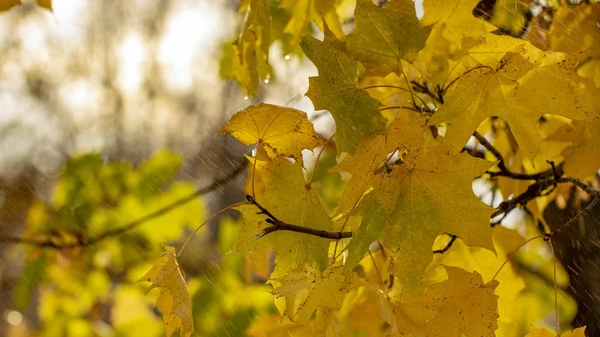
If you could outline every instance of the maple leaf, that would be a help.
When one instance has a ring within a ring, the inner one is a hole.
[[[589,4],[583,4],[574,11],[570,6],[562,5],[555,14],[552,24],[547,34],[550,46],[549,50],[571,53],[582,52],[580,61],[577,67],[577,72],[579,76],[591,79],[596,87],[600,89],[600,29],[598,29],[597,22],[600,15],[600,6]]]
[[[342,266],[329,266],[325,271],[321,272],[309,266],[304,265],[303,267],[289,271],[286,275],[269,280],[274,286],[273,293],[277,296],[284,296],[286,299],[286,308],[285,313],[292,321],[296,321],[300,323],[306,323],[314,311],[320,307],[332,309],[339,309],[348,291],[359,286],[360,282],[358,276],[354,273],[347,274]]]
[[[299,163],[291,164],[282,160],[271,162],[257,161],[256,170],[262,177],[265,187],[263,194],[255,196],[256,200],[276,217],[282,221],[292,224],[317,229],[330,230],[331,224],[327,213],[321,203],[317,190],[308,185],[304,178],[302,168]],[[276,256],[277,271],[281,273],[285,270],[296,268],[305,263],[315,266],[322,270],[327,264],[327,251],[329,242],[323,238],[286,231],[279,231],[260,237],[263,230],[272,225],[265,221],[267,216],[259,213],[255,205],[242,205],[235,208],[242,214],[244,221],[240,229],[233,250],[246,252],[255,251],[266,247],[275,250]]]
[[[470,272],[475,271],[483,277],[484,282],[488,282],[494,277],[499,283],[494,292],[498,297],[498,303],[499,323],[509,324],[515,321],[514,308],[517,303],[517,296],[525,287],[525,282],[510,265],[504,265],[508,254],[514,253],[526,240],[514,230],[497,225],[493,229],[493,241],[497,254],[478,247],[469,247],[460,239],[456,239],[449,250],[442,254],[434,254],[433,264],[429,266],[427,274],[431,275],[433,270],[442,271],[445,277],[445,266],[458,267]],[[505,325],[500,324],[498,334],[504,331]],[[447,241],[441,245],[442,249],[447,245]]]
[[[441,145],[434,144],[408,158],[404,164],[394,166],[391,172],[378,175],[374,188],[376,199],[388,213],[388,222],[381,236],[388,247],[396,254],[392,270],[393,274],[399,278],[409,291],[417,289],[421,281],[423,272],[431,260],[431,248],[436,237],[445,232],[457,235],[470,245],[482,247],[494,251],[489,220],[492,210],[478,199],[472,191],[472,180],[487,170],[491,163],[463,154],[453,157],[448,156]]]
[[[561,153],[565,160],[563,167],[565,175],[572,176],[584,180],[595,175],[600,167],[600,159],[597,154],[600,149],[600,140],[597,136],[600,132],[600,121],[585,122],[583,121],[574,121],[568,129],[560,129],[544,140],[549,141],[558,141],[568,145]]]
[[[228,78],[235,78],[238,82],[245,90],[248,95],[254,95],[259,85],[259,78],[269,78],[272,71],[268,62],[270,43],[271,45],[271,17],[269,3],[267,0],[250,0],[243,2],[240,6],[240,11],[247,11],[242,30],[234,43],[225,45],[224,52],[224,56],[221,61],[221,76]]]
[[[552,330],[544,328],[536,327],[529,333],[524,337],[557,337],[557,333]],[[564,337],[585,337],[585,326],[573,330],[564,332],[559,336]]]
[[[319,72],[319,77],[309,77],[309,88],[306,94],[313,102],[315,109],[330,111],[336,123],[336,142],[339,153],[345,152],[353,154],[362,138],[385,129],[385,121],[379,111],[379,102],[373,98],[363,89],[357,87],[358,81],[358,63],[346,55],[343,44],[335,38],[329,29],[325,27],[325,41],[320,41],[310,36],[303,38],[301,46],[305,54],[315,65]]]
[[[485,22],[474,17],[472,12],[480,0],[423,0],[423,16],[421,19],[421,24],[426,26],[436,23],[443,28],[445,37],[450,41],[454,41],[459,42],[465,34],[474,35],[479,35],[486,32]],[[468,31],[463,27],[469,27]]]
[[[323,31],[324,27],[323,20],[325,21],[327,26],[333,31],[335,35],[340,36],[344,35],[339,18],[336,12],[334,0],[283,0],[280,5],[281,8],[284,8],[291,12],[292,17],[287,24],[284,31],[292,36],[290,43],[293,47],[299,42],[305,32],[308,30],[310,23],[314,21],[319,28]]]
[[[423,0],[423,16],[420,21],[423,26],[433,25],[432,30],[427,40],[424,48],[420,51],[414,64],[422,73],[428,79],[433,83],[443,83],[456,64],[456,60],[467,47],[463,47],[465,38],[479,39],[487,36],[488,27],[484,21],[473,16],[473,10],[479,1],[475,0]]]
[[[371,0],[358,0],[355,12],[356,30],[347,37],[348,51],[366,66],[368,75],[377,76],[384,76],[394,71],[399,77],[402,73],[401,59],[412,61],[416,56],[418,51],[425,46],[425,42],[430,32],[429,28],[420,26],[419,21],[416,16],[414,4],[412,0],[392,0],[383,7],[376,6]]]
[[[436,312],[435,316],[426,323],[424,329],[427,337],[445,336],[450,337],[471,336],[492,337],[497,327],[497,297],[493,292],[498,285],[498,281],[491,281],[484,284],[482,278],[477,272],[470,273],[456,267],[445,267],[448,275],[448,280],[428,286],[428,291],[415,303]]]
[[[302,162],[301,150],[306,149],[313,149],[323,144],[323,139],[313,130],[313,125],[307,118],[306,113],[296,109],[263,103],[259,103],[239,111],[219,130],[219,134],[230,134],[244,144],[249,145],[257,143],[263,145],[266,152],[271,158],[282,156],[293,158],[298,162]]]
[[[166,333],[167,337],[171,336],[176,330],[181,329],[180,336],[187,337],[191,336],[194,331],[192,316],[192,302],[178,264],[176,258],[175,249],[169,246],[165,246],[165,251],[148,272],[136,282],[152,282],[151,289],[158,288],[160,292],[156,305],[161,311],[166,325]]]
[[[445,102],[436,113],[436,121],[447,123],[446,139],[452,144],[453,151],[460,151],[473,132],[485,118],[492,116],[502,117],[508,124],[517,142],[528,158],[533,159],[539,151],[540,141],[536,126],[537,120],[545,114],[550,113],[578,120],[593,120],[598,118],[599,111],[595,103],[596,98],[591,97],[588,91],[580,87],[574,78],[577,61],[576,57],[561,53],[541,52],[527,42],[506,53],[499,62],[483,60],[482,66],[473,68],[465,72],[448,91],[444,98]]]

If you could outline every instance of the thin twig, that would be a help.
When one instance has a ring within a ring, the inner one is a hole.
[[[558,228],[550,233],[545,234],[546,241],[556,236],[571,226],[581,217],[585,215],[590,212],[593,208],[600,200],[600,198],[596,197],[594,197],[594,199],[582,210],[575,215],[569,220]]]
[[[226,176],[218,180],[207,186],[197,190],[189,195],[177,200],[172,203],[142,217],[132,221],[122,226],[105,232],[95,237],[89,239],[81,238],[76,242],[63,243],[55,242],[56,238],[40,239],[22,237],[0,236],[0,242],[9,243],[16,243],[35,246],[59,249],[67,249],[85,246],[93,245],[107,238],[118,236],[135,228],[149,221],[157,218],[183,205],[228,183],[240,174],[245,171],[245,165],[240,165]]]
[[[335,133],[333,133],[326,141],[319,152],[315,161],[315,163],[312,170],[311,176],[308,183],[309,185],[312,184],[312,183],[314,179],[317,166],[319,162],[319,160],[322,154],[328,145],[331,140],[335,135]]]
[[[458,236],[448,233],[444,233],[450,236],[450,240],[443,249],[435,250],[434,249],[433,254],[442,254],[448,251],[452,246],[455,241],[458,237]]]
[[[260,214],[264,214],[268,217],[265,221],[272,225],[266,228],[255,237],[258,239],[276,231],[289,231],[307,234],[327,239],[338,240],[345,238],[349,238],[353,236],[353,232],[331,232],[324,230],[315,229],[311,228],[287,223],[281,220],[276,217],[260,204],[250,195],[246,195],[247,200],[254,205],[260,210]]]
[[[530,242],[536,239],[543,238],[545,237],[542,235],[538,235],[527,240],[523,243],[515,250],[514,251],[507,254],[507,257],[503,263],[494,275],[490,281],[493,281],[497,277],[500,272],[509,261],[516,252],[517,252],[523,247]]]
[[[539,180],[544,179],[558,175],[562,175],[563,171],[562,167],[562,163],[547,170],[534,174],[522,174],[513,172],[507,167],[504,159],[501,153],[483,136],[479,132],[475,131],[473,135],[479,142],[482,146],[492,153],[497,159],[499,161],[497,165],[499,170],[498,172],[486,172],[492,178],[498,176],[502,176],[510,178],[517,180]]]
[[[557,336],[560,336],[560,320],[558,306],[558,302],[557,279],[557,260],[554,247],[551,240],[548,240],[549,245],[551,249],[553,261],[553,284],[554,294],[555,308],[555,312],[556,330]]]
[[[600,198],[600,191],[593,188],[586,184],[580,180],[574,177],[566,176],[560,178],[556,181],[559,183],[572,183],[582,189],[588,194],[597,198]]]

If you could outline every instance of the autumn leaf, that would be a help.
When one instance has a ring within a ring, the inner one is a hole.
[[[285,27],[284,32],[292,36],[290,43],[293,47],[300,41],[305,32],[309,30],[310,24],[314,21],[320,29],[323,29],[323,19],[327,26],[333,31],[336,36],[343,36],[344,34],[341,27],[340,20],[336,12],[334,0],[282,0],[280,6],[290,12],[291,18]]]
[[[424,270],[431,261],[431,248],[436,237],[445,232],[457,235],[470,245],[482,247],[494,251],[489,220],[492,210],[478,199],[472,191],[472,180],[489,168],[490,162],[476,159],[464,154],[453,157],[448,156],[441,145],[433,144],[419,152],[414,154],[405,163],[392,166],[391,172],[381,172],[374,184],[374,191],[376,198],[388,215],[388,222],[381,236],[387,247],[396,253],[391,271],[410,290],[418,289]]]
[[[416,16],[414,3],[410,0],[393,0],[381,7],[376,5],[370,0],[358,0],[355,13],[356,29],[347,39],[349,53],[365,64],[368,76],[384,76],[394,71],[399,77],[402,73],[401,59],[412,61],[420,50],[425,46],[425,42],[430,32],[429,28],[421,27]]]
[[[306,323],[314,311],[320,307],[332,309],[339,309],[348,291],[359,286],[360,282],[359,279],[355,273],[345,273],[343,266],[329,266],[325,271],[321,272],[309,266],[305,266],[297,269],[292,270],[283,276],[269,280],[273,286],[273,293],[277,296],[284,296],[286,299],[286,308],[285,313],[292,321],[296,321],[300,323]]]
[[[329,29],[325,27],[325,41],[320,41],[310,36],[305,37],[301,43],[302,48],[307,57],[314,63],[319,72],[319,77],[309,77],[309,88],[306,94],[312,101],[316,110],[326,110],[330,111],[336,123],[336,142],[339,153],[345,152],[353,154],[362,138],[385,129],[385,121],[379,111],[379,102],[370,96],[366,90],[358,88],[358,63],[345,54],[343,43],[335,38]]]
[[[165,251],[162,255],[155,263],[150,271],[136,282],[152,282],[151,289],[158,288],[160,292],[156,305],[161,311],[167,328],[166,333],[167,337],[171,336],[176,330],[181,329],[180,335],[186,337],[191,336],[194,331],[192,316],[192,302],[178,264],[177,261],[174,248],[169,246],[165,246]]]
[[[311,150],[323,144],[322,138],[314,131],[312,123],[308,120],[305,113],[296,109],[262,103],[248,107],[236,113],[227,124],[220,129],[219,133],[232,135],[245,145],[258,144],[264,145],[267,154],[272,158],[279,156],[290,157],[302,163],[301,150],[306,149]]]
[[[485,61],[481,66],[472,68],[461,75],[444,97],[445,102],[436,114],[436,121],[447,123],[446,139],[451,143],[454,152],[458,152],[468,140],[474,130],[486,118],[492,116],[502,117],[508,124],[517,142],[528,158],[533,159],[539,151],[540,141],[536,126],[538,119],[545,114],[550,113],[578,120],[593,120],[598,118],[599,111],[594,103],[595,99],[586,90],[581,88],[574,77],[577,58],[566,54],[549,52],[544,53],[529,44],[523,44],[506,53],[498,63]]]
[[[600,159],[598,155],[600,148],[600,141],[597,136],[600,131],[600,121],[585,122],[583,121],[574,121],[569,129],[565,130],[559,130],[545,140],[549,141],[560,141],[569,145],[561,153],[565,160],[564,167],[564,171],[566,175],[575,177],[584,180],[595,175],[600,167]]]
[[[420,21],[422,25],[427,26],[433,25],[431,33],[415,61],[415,66],[420,69],[424,76],[433,82],[442,84],[456,63],[456,59],[463,48],[463,41],[465,37],[478,38],[485,36],[488,29],[484,21],[473,16],[473,10],[479,1],[475,0],[423,0],[423,16]]]
[[[528,334],[524,337],[557,337],[557,333],[552,330],[544,328],[536,327]],[[562,333],[559,337],[585,337],[585,327],[581,327],[576,329]]]
[[[482,277],[484,282],[490,282],[494,276],[499,283],[493,293],[498,296],[499,329],[497,334],[508,333],[505,329],[518,319],[515,315],[514,306],[518,304],[517,296],[526,286],[524,279],[520,276],[510,263],[506,264],[507,254],[513,254],[526,240],[514,230],[497,225],[493,229],[493,240],[497,255],[484,248],[467,246],[461,239],[456,239],[448,250],[442,254],[435,254],[432,264],[428,267],[427,274],[430,278],[435,270],[436,277],[441,274],[445,277],[445,270],[448,266],[461,268],[469,272],[478,272]],[[447,240],[439,244],[436,249],[444,248],[448,244]],[[428,278],[428,282],[437,280]],[[440,239],[441,235],[436,242]]]
[[[429,337],[445,336],[450,337],[471,336],[492,337],[497,327],[497,297],[493,292],[498,285],[498,281],[491,281],[483,284],[482,276],[475,272],[470,273],[456,267],[445,267],[448,274],[448,280],[438,283],[429,286],[424,296],[415,303],[430,310],[436,311],[436,315],[425,324],[425,335]]]

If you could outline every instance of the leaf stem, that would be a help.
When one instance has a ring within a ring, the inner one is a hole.
[[[333,133],[326,141],[325,143],[319,152],[315,161],[315,163],[312,171],[311,176],[309,180],[308,185],[311,185],[314,179],[315,174],[317,165],[322,154],[328,145],[331,140],[335,135],[335,133]]]
[[[516,252],[517,252],[524,246],[528,243],[536,239],[539,239],[544,238],[544,235],[539,235],[531,238],[527,240],[523,243],[514,251],[508,254],[506,259],[495,274],[494,275],[490,281],[494,281],[497,276],[503,268],[509,261]]]
[[[250,202],[244,201],[243,202],[239,202],[226,207],[217,212],[211,216],[202,223],[189,235],[188,236],[182,245],[178,253],[177,252],[177,257],[179,257],[187,245],[190,239],[207,223],[224,212],[241,205],[247,204]]]

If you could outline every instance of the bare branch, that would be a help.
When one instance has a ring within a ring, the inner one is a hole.
[[[502,176],[518,180],[540,180],[555,176],[556,175],[562,175],[563,171],[562,167],[562,163],[554,167],[544,171],[534,174],[524,174],[512,172],[506,165],[503,157],[499,151],[484,137],[476,131],[472,134],[479,142],[479,143],[494,155],[499,161],[497,165],[499,170],[498,172],[486,172],[491,177]]]
[[[558,183],[572,183],[577,186],[584,190],[588,194],[597,198],[600,198],[600,191],[593,188],[583,182],[575,177],[565,176],[566,177],[562,177],[557,180]]]
[[[255,237],[258,239],[273,232],[280,231],[289,231],[307,234],[327,239],[338,240],[352,237],[354,232],[331,232],[287,223],[281,220],[276,217],[260,204],[250,195],[246,195],[246,199],[260,210],[260,214],[264,214],[268,217],[265,221],[273,226],[271,226],[266,228],[259,234]]]

